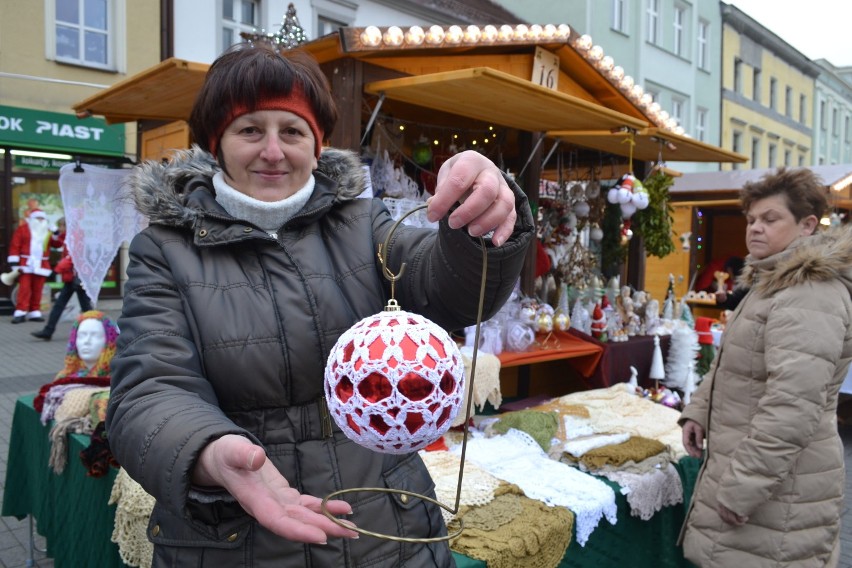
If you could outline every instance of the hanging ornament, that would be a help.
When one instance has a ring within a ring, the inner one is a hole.
[[[463,398],[464,378],[462,358],[456,344],[444,330],[420,315],[400,310],[389,304],[385,311],[363,319],[339,337],[329,356],[325,372],[325,393],[332,418],[347,436],[360,445],[378,452],[396,454],[410,453],[426,447],[448,430],[458,412]]]
[[[598,224],[594,224],[591,228],[589,232],[589,238],[594,241],[598,242],[603,239],[603,231]]]
[[[432,149],[426,137],[421,135],[418,141],[414,146],[412,152],[412,160],[419,166],[424,167],[428,167],[431,163],[433,155]]]
[[[588,202],[584,201],[577,201],[573,206],[573,212],[580,218],[584,218],[588,216],[590,211],[590,206]]]

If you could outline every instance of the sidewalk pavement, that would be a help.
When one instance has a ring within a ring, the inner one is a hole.
[[[1,317],[0,322],[0,499],[5,485],[8,446],[15,401],[22,395],[35,392],[43,385],[51,381],[62,366],[72,323],[60,322],[51,342],[31,337],[30,332],[41,329],[42,323],[25,323],[14,325],[10,323],[11,317]],[[842,520],[842,550],[839,568],[852,568],[852,398],[843,401],[839,414],[842,418],[840,430],[844,443],[846,467],[845,502]],[[24,567],[28,556],[28,520],[19,521],[13,517],[0,517],[0,568]],[[115,322],[118,318],[121,306],[120,300],[102,300],[98,306]],[[53,561],[42,553],[36,552],[33,566],[54,568]],[[44,539],[37,536],[35,543],[38,548],[45,549]]]

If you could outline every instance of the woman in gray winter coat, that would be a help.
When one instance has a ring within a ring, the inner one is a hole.
[[[692,457],[704,457],[686,521],[683,542],[685,556],[700,567],[836,567],[839,553],[839,529],[845,479],[843,447],[837,431],[836,411],[840,387],[852,357],[852,236],[848,227],[819,232],[819,221],[827,206],[824,187],[809,169],[781,170],[743,188],[742,201],[747,220],[746,240],[749,253],[739,284],[749,290],[729,320],[715,362],[682,414],[683,444]]]
[[[337,338],[354,323],[383,309],[391,290],[375,254],[394,223],[380,200],[356,199],[366,186],[363,169],[355,154],[321,147],[336,122],[336,110],[324,76],[313,58],[296,53],[286,55],[259,46],[230,49],[212,64],[192,112],[189,124],[198,146],[165,163],[149,162],[137,167],[131,181],[137,206],[151,222],[132,242],[107,423],[111,449],[121,464],[157,501],[148,529],[155,548],[154,566],[203,566],[348,567],[371,566],[446,567],[454,565],[447,543],[409,543],[366,537],[334,523],[320,512],[320,499],[336,490],[360,487],[386,487],[434,497],[434,486],[418,454],[378,454],[349,441],[329,418],[323,387],[324,364]],[[533,221],[525,196],[482,155],[468,151],[451,158],[440,171],[426,217],[440,222],[437,230],[398,227],[388,250],[388,268],[407,267],[394,292],[402,308],[422,314],[449,330],[471,325],[476,317],[482,254],[479,237],[486,234],[488,265],[485,318],[496,312],[510,294],[533,236]],[[401,494],[358,492],[328,503],[329,511],[373,532],[413,538],[438,537],[447,533],[437,505]]]

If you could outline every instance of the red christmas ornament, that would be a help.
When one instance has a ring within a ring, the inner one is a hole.
[[[397,454],[413,452],[423,448],[438,440],[450,427],[462,403],[464,388],[464,369],[461,355],[455,343],[443,329],[419,315],[388,307],[385,311],[366,318],[357,323],[340,337],[330,353],[325,371],[325,391],[331,415],[346,436],[360,445],[378,452]]]

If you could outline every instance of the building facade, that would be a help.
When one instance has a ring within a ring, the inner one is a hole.
[[[742,167],[749,169],[785,166],[804,166],[812,164],[814,118],[813,114],[816,79],[820,75],[821,68],[776,35],[736,7],[722,2],[721,7],[723,26],[722,59],[722,133],[721,146],[750,157],[750,162],[742,165],[724,165],[723,169]]]
[[[28,210],[37,207],[43,209],[54,224],[64,214],[58,185],[59,167],[77,159],[110,167],[120,166],[137,152],[134,125],[112,125],[100,118],[79,118],[71,111],[74,103],[159,61],[160,53],[160,11],[157,3],[120,0],[93,2],[81,0],[34,0],[30,2],[0,0],[0,119],[0,258],[5,266],[11,235]],[[101,297],[119,294],[117,268],[109,274]],[[0,311],[7,309],[12,290],[0,284]]]
[[[852,73],[847,73],[845,79],[840,70],[824,59],[816,60],[822,71],[815,82],[813,144],[813,165],[831,165],[852,163]]]

